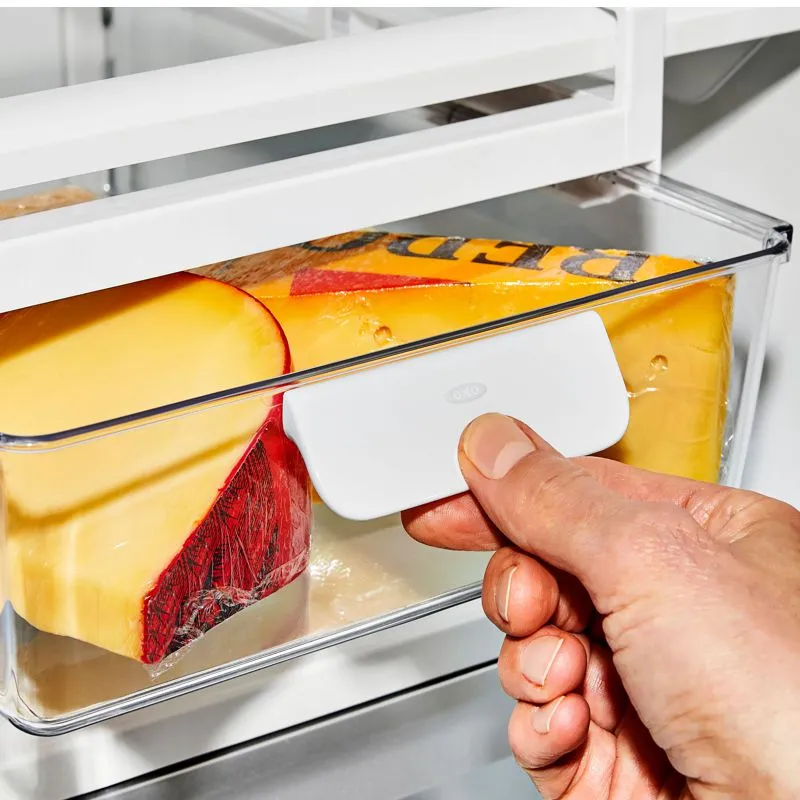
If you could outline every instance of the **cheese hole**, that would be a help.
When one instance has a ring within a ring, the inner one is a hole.
[[[392,340],[393,336],[391,328],[385,325],[382,325],[374,331],[373,336],[376,343],[380,346],[386,345],[388,343]]]
[[[667,357],[662,354],[657,354],[650,360],[650,368],[647,380],[651,382],[655,380],[659,374],[667,371],[669,367],[669,363]]]

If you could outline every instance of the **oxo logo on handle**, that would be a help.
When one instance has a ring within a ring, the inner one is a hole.
[[[454,403],[463,403],[472,401],[478,399],[486,393],[487,388],[483,383],[477,382],[473,382],[456,386],[446,393],[445,398],[447,402]]]

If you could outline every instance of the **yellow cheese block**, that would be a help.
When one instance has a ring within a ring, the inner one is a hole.
[[[299,455],[282,433],[279,398],[257,397],[53,450],[1,453],[8,514],[6,544],[10,599],[15,610],[41,631],[70,636],[147,663],[155,663],[242,607],[282,587],[303,570],[308,557],[309,516],[307,482]],[[272,315],[248,294],[216,281],[182,273],[0,315],[0,431],[34,435],[70,429],[283,374],[291,367],[286,341]]]
[[[586,296],[617,285],[672,274],[696,264],[685,260],[617,250],[593,251],[516,242],[425,236],[403,236],[371,231],[361,231],[209,266],[199,271],[237,285],[262,300],[277,317],[289,341],[295,369],[303,369]],[[718,278],[694,286],[612,304],[600,310],[629,390],[632,414],[626,435],[605,455],[639,467],[704,480],[717,480],[725,425],[731,349],[733,280]],[[586,413],[592,413],[591,397],[586,397]]]

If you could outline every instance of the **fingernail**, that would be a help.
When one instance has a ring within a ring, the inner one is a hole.
[[[526,646],[521,655],[521,670],[526,679],[540,687],[544,686],[545,682],[555,660],[563,644],[563,638],[551,636],[544,636],[534,640]]]
[[[532,726],[537,733],[542,734],[549,734],[552,721],[560,705],[566,697],[562,695],[544,706],[536,707],[532,710],[531,719]]]
[[[517,566],[513,566],[503,574],[496,588],[496,607],[503,621],[509,623],[509,603],[513,576],[517,569]]]
[[[464,435],[463,448],[467,457],[484,476],[491,479],[503,478],[522,458],[535,450],[533,443],[510,417],[499,414],[487,414],[477,419],[469,425]]]

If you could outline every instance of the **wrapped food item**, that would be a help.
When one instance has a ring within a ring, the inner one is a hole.
[[[7,593],[16,612],[41,631],[73,637],[151,665],[159,662],[232,614],[288,584],[306,568],[309,555],[310,513],[308,479],[300,454],[283,433],[281,396],[257,396],[43,452],[6,451],[2,456],[7,514]],[[2,431],[34,435],[62,431],[284,374],[291,366],[287,342],[273,315],[255,298],[227,284],[185,273],[176,274],[0,315],[0,427]]]
[[[308,368],[593,294],[615,285],[666,275],[694,266],[691,261],[618,250],[592,250],[518,242],[358,231],[204,267],[198,272],[238,286],[262,301],[275,314],[288,338],[295,369]],[[730,364],[733,305],[733,278],[717,278],[688,287],[616,303],[600,309],[632,401],[630,423],[624,438],[605,455],[639,467],[713,482],[718,477],[724,432]],[[586,413],[591,413],[591,398],[586,397]]]
[[[86,189],[73,186],[65,186],[50,190],[22,197],[5,200],[0,200],[0,220],[21,216],[42,211],[71,205],[95,199],[94,195]]]

